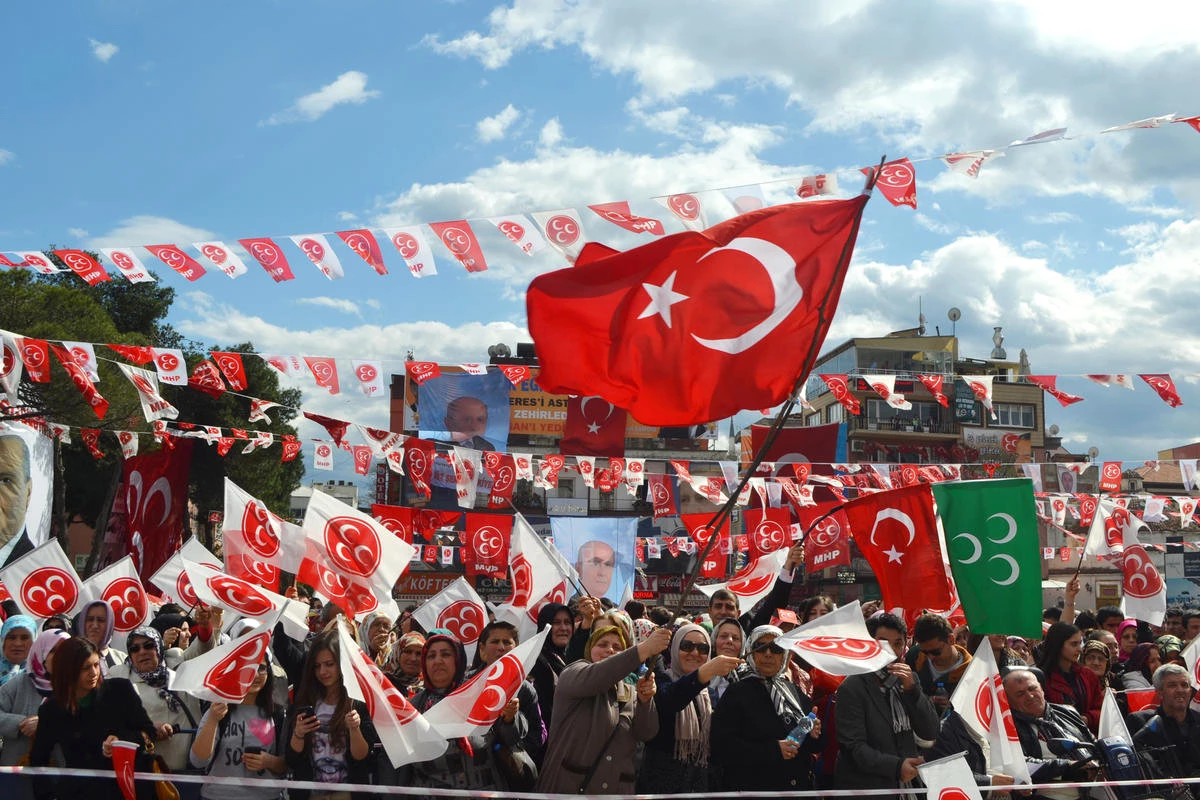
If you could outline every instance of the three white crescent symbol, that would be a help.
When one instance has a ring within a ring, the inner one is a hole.
[[[1006,586],[1010,585],[1016,581],[1020,574],[1020,569],[1014,557],[1008,554],[997,554],[989,558],[989,562],[999,559],[1005,561],[1009,566],[1011,571],[1009,576],[1006,580],[1002,580],[989,579],[994,583],[1000,586]]]
[[[981,544],[978,538],[969,533],[964,532],[953,537],[951,541],[966,537],[972,544],[973,548],[973,552],[970,558],[960,560],[960,564],[972,564],[976,562],[981,555],[982,549]]]
[[[911,545],[915,539],[915,525],[911,517],[903,512],[893,508],[886,508],[879,511],[876,517],[869,539],[872,544],[878,546],[874,539],[878,526],[882,520],[893,519],[901,523],[905,528],[909,537],[906,547]]]
[[[769,276],[775,294],[775,305],[770,315],[761,322],[738,336],[724,339],[706,339],[693,334],[693,338],[704,347],[730,354],[737,354],[745,351],[757,344],[770,333],[794,311],[803,298],[803,288],[796,280],[796,262],[791,255],[774,243],[751,237],[738,237],[724,247],[711,250],[698,260],[697,264],[714,253],[722,251],[739,251],[756,259]]]

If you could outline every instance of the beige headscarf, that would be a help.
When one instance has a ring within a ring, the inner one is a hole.
[[[675,715],[675,760],[706,767],[709,757],[710,726],[712,710],[708,690],[703,687],[696,697]],[[670,649],[671,658],[670,677],[675,681],[685,676],[680,667],[680,645],[689,633],[699,632],[712,650],[709,634],[702,626],[688,623],[677,629],[672,639]]]

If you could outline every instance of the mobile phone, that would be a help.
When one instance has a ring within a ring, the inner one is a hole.
[[[244,748],[244,754],[251,754],[258,755],[263,752],[263,748],[259,746],[248,746]]]
[[[310,705],[305,705],[307,706],[302,706],[296,709],[296,719],[306,715],[311,716],[314,714],[314,707]]]

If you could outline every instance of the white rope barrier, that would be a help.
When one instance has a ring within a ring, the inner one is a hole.
[[[168,774],[137,772],[134,777],[139,781],[155,781],[168,780],[174,783],[216,784],[260,788],[297,789],[318,792],[365,792],[375,795],[460,798],[467,800],[474,798],[495,798],[499,800],[563,800],[578,798],[579,794],[514,793],[497,791],[444,789],[370,784],[328,783],[277,778],[238,778],[193,774]],[[834,789],[799,791],[708,792],[701,794],[667,794],[603,795],[609,797],[636,798],[640,800],[705,800],[709,798],[781,798],[894,797],[901,790],[889,789]],[[1032,784],[1017,786],[977,787],[985,795],[997,791],[1019,790],[1155,787],[1165,787],[1200,784],[1200,777],[1181,779],[1153,779],[1126,781],[1067,782]],[[62,776],[116,780],[114,771],[47,767],[11,767],[0,767],[0,775],[31,776]],[[921,787],[903,791],[916,795],[927,795],[929,791]]]

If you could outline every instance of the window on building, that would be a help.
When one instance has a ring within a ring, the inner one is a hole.
[[[557,487],[558,497],[563,498],[571,498],[575,496],[575,480],[572,478],[560,478]]]
[[[842,422],[845,417],[845,411],[844,406],[837,402],[836,402],[827,407],[827,420],[829,423]]]
[[[805,422],[806,426],[813,426],[821,424],[821,412],[818,411],[807,414],[805,418]]]
[[[992,424],[999,427],[1021,428],[1032,429],[1036,427],[1036,407],[1032,404],[1006,403],[993,403],[993,407],[996,417]]]

